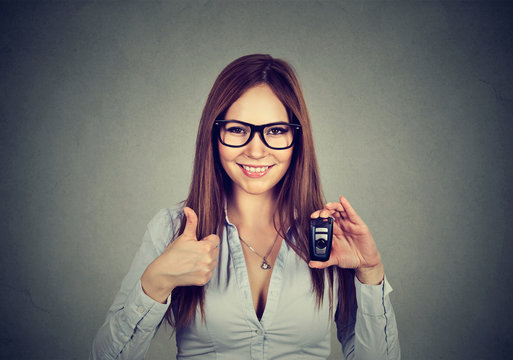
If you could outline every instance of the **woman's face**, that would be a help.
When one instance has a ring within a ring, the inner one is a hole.
[[[218,141],[220,159],[224,169],[232,181],[234,193],[242,191],[254,195],[264,194],[272,190],[285,174],[291,162],[293,148],[278,150],[271,149],[263,143],[260,136],[257,132],[247,145],[237,148],[225,146]],[[289,122],[286,109],[282,103],[267,84],[262,84],[249,89],[229,107],[225,116],[225,120],[237,120],[256,125],[266,124],[276,122]]]

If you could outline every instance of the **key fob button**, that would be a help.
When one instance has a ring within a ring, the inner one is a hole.
[[[316,247],[320,249],[324,249],[325,248],[327,244],[326,240],[322,239],[321,240],[317,240],[316,243]]]
[[[328,240],[328,235],[326,234],[316,234],[315,237],[316,240],[325,239],[323,240]]]

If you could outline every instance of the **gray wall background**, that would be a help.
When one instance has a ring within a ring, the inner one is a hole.
[[[329,201],[345,195],[371,228],[383,257],[388,278],[395,289],[391,296],[396,311],[404,359],[505,359],[513,351],[511,323],[512,252],[511,203],[513,91],[513,8],[510,2],[338,2],[316,1],[274,2],[255,1],[99,2],[1,2],[0,7],[1,235],[0,276],[1,302],[0,358],[16,359],[84,359],[138,247],[147,223],[159,209],[184,200],[190,181],[197,124],[207,95],[219,71],[234,58],[259,51],[289,60],[299,74],[311,115],[325,193]],[[164,327],[152,343],[148,359],[174,359],[175,344]],[[342,357],[334,336],[331,359]]]

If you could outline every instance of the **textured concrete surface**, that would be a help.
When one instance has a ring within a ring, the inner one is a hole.
[[[7,359],[84,359],[138,247],[147,223],[159,209],[181,201],[186,195],[191,174],[195,137],[199,118],[209,90],[219,71],[231,60],[249,53],[262,52],[291,61],[299,75],[311,115],[324,188],[329,201],[345,195],[374,232],[392,287],[404,359],[505,359],[513,351],[511,319],[512,255],[512,213],[513,8],[510,2],[359,2],[296,1],[86,2],[0,2],[0,84],[1,234],[0,271],[2,321],[0,327],[0,357]],[[148,359],[167,359],[175,357],[174,339],[162,328],[150,348]],[[342,358],[334,336],[331,359]]]

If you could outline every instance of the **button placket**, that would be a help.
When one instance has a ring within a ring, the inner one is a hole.
[[[269,291],[265,308],[264,312],[260,321],[263,329],[268,329],[272,322],[276,314],[278,303],[278,295],[282,287],[284,273],[286,264],[286,260],[289,254],[289,250],[285,240],[283,240],[275,262],[269,285]]]
[[[264,333],[263,329],[259,328],[255,331],[255,336],[252,336],[251,345],[251,358],[254,359],[263,360],[264,358]]]

